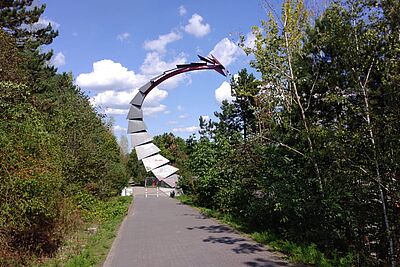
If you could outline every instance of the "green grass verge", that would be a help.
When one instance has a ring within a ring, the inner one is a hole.
[[[133,197],[116,197],[108,201],[97,201],[88,213],[86,214],[87,222],[65,242],[64,246],[60,250],[56,257],[44,263],[36,265],[42,267],[56,267],[60,266],[69,267],[83,267],[100,266],[104,261],[108,253],[117,234],[118,227],[127,213]],[[92,227],[92,231],[87,230]]]
[[[354,265],[354,258],[353,254],[349,254],[344,257],[340,257],[334,254],[333,258],[328,258],[319,250],[315,244],[298,244],[287,240],[281,239],[276,235],[270,232],[266,231],[259,232],[250,230],[249,228],[230,214],[222,213],[218,211],[202,207],[196,206],[191,197],[186,195],[176,197],[182,203],[197,208],[200,212],[208,217],[214,218],[223,223],[228,225],[257,242],[268,246],[274,250],[286,254],[289,261],[293,263],[297,263],[325,267],[334,267],[338,266],[343,267],[349,267]]]

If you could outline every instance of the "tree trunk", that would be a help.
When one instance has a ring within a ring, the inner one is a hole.
[[[360,83],[362,90],[364,100],[366,120],[369,134],[370,141],[372,145],[374,159],[375,171],[377,178],[378,184],[378,188],[380,199],[382,206],[382,212],[383,214],[385,231],[388,239],[389,251],[389,259],[391,267],[396,267],[396,262],[394,256],[394,244],[393,237],[391,233],[389,220],[388,215],[385,195],[383,189],[383,183],[382,185],[383,180],[380,171],[378,159],[378,155],[377,151],[375,138],[371,124],[369,102],[368,97],[366,89],[366,85],[368,81],[369,75],[372,68],[373,62],[368,72],[366,80],[364,84]]]
[[[322,180],[318,163],[316,161],[314,155],[314,147],[313,143],[311,139],[311,136],[306,117],[305,110],[301,102],[301,99],[298,93],[297,86],[296,81],[295,83],[295,78],[292,65],[291,50],[289,43],[288,37],[288,33],[285,31],[284,33],[286,49],[287,51],[287,56],[289,71],[290,81],[293,87],[294,94],[296,98],[296,101],[300,109],[303,125],[305,129],[307,137],[308,144],[311,155],[311,159],[313,163],[317,177],[317,181],[318,183],[319,189],[322,195],[324,195],[323,183]],[[286,27],[286,20],[284,23],[284,27]]]

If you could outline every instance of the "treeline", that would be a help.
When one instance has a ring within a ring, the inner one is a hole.
[[[185,151],[187,159],[181,168],[185,173],[180,185],[195,198],[196,204],[233,215],[251,228],[273,232],[286,239],[301,243],[314,243],[332,259],[350,254],[355,266],[399,266],[400,208],[400,87],[400,2],[392,0],[370,1],[358,0],[332,1],[318,18],[312,19],[302,0],[294,1],[285,0],[280,14],[271,12],[261,26],[253,28],[255,42],[253,47],[246,47],[244,37],[242,43],[243,50],[253,57],[251,65],[261,76],[260,81],[244,69],[231,79],[232,92],[236,99],[231,103],[223,102],[220,112],[215,112],[216,121],[201,121],[200,139],[190,138],[181,150]]]
[[[50,43],[58,34],[50,25],[43,27],[37,23],[46,6],[33,6],[33,0],[20,0],[18,1],[0,1],[0,235],[0,266],[23,264],[32,257],[45,257],[52,256],[63,242],[65,235],[85,218],[85,213],[96,200],[103,200],[118,194],[127,181],[126,169],[121,158],[119,147],[104,116],[97,114],[90,104],[87,97],[74,85],[72,74],[57,74],[55,68],[49,65],[53,52],[43,52],[42,47]]]

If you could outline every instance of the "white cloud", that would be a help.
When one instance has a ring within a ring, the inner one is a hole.
[[[178,124],[178,121],[170,120],[172,121],[168,121],[167,124],[172,125]]]
[[[59,67],[65,65],[65,57],[63,53],[62,52],[58,52],[53,59],[53,64],[55,67]]]
[[[201,129],[197,126],[191,126],[189,127],[185,127],[175,128],[174,127],[173,132],[188,133],[194,133]]]
[[[187,114],[183,114],[179,116],[179,119],[185,119],[189,117],[189,115]]]
[[[171,32],[169,33],[164,35],[160,35],[156,40],[145,41],[144,46],[143,44],[144,49],[152,51],[156,51],[161,54],[166,52],[166,46],[170,43],[174,42],[181,39],[182,38],[181,34],[175,32]]]
[[[141,72],[146,75],[156,75],[160,74],[169,69],[177,68],[176,67],[176,65],[186,63],[186,57],[182,54],[181,54],[176,57],[171,61],[168,62],[163,60],[161,55],[159,53],[155,52],[149,52],[151,53],[147,53],[146,57],[141,67],[140,68]]]
[[[52,20],[45,17],[40,17],[38,21],[35,23],[33,25],[34,28],[39,28],[39,29],[47,27],[50,24],[54,30],[57,30],[59,28],[60,24]]]
[[[159,102],[160,102],[165,99],[168,95],[168,92],[164,90],[162,90],[157,87],[155,87],[147,96],[144,101],[144,107],[152,107],[159,106]]]
[[[102,92],[91,98],[90,101],[93,106],[107,108],[127,108],[129,104],[129,103],[137,91],[125,91],[119,92],[111,90],[107,90],[109,91]]]
[[[186,63],[187,59],[186,59],[185,55],[181,54],[176,57],[170,61],[164,61],[162,56],[156,52],[147,53],[146,57],[140,69],[143,74],[149,77],[153,77],[162,73],[167,70],[175,68],[177,64],[181,64]],[[177,86],[179,82],[186,80],[190,81],[189,75],[185,74],[181,74],[169,79],[164,82],[161,86],[163,88],[173,88]]]
[[[152,107],[144,107],[143,110],[144,115],[147,116],[154,115],[154,114],[162,112],[166,110],[167,106],[160,104],[160,105]]]
[[[214,49],[209,53],[215,56],[225,67],[229,65],[236,60],[239,56],[244,54],[244,52],[234,43],[227,38],[224,38],[216,44],[214,48]]]
[[[226,100],[231,103],[234,98],[231,93],[231,87],[229,83],[225,81],[220,85],[220,87],[215,90],[215,96],[216,100],[220,103],[222,103],[223,100]]]
[[[178,7],[179,14],[180,16],[184,16],[187,12],[186,8],[182,5]]]
[[[115,90],[121,91],[122,90],[132,89],[137,87],[143,85],[147,80],[145,76],[141,74],[137,74],[136,75],[134,71],[130,71],[119,63],[117,63],[111,60],[105,59],[93,63],[93,68],[92,72],[88,73],[83,73],[79,75],[76,79],[77,85],[84,89],[88,89],[96,91]]]
[[[118,125],[114,125],[113,127],[112,125],[112,131],[113,129],[114,133],[121,132],[126,133],[127,129]]]
[[[109,111],[115,111],[115,109],[125,109],[129,108],[129,104],[130,102],[136,94],[138,90],[123,91],[117,92],[119,91],[107,90],[109,91],[102,92],[91,98],[90,101],[93,106],[109,109]],[[168,96],[168,92],[164,90],[160,90],[159,88],[155,87],[147,96],[144,102],[144,107],[155,107],[160,105],[159,103],[163,100]]]
[[[77,37],[78,35],[78,33],[77,32],[74,32],[73,31],[72,36]]]
[[[126,40],[130,37],[130,34],[127,32],[123,32],[125,33],[121,33],[117,35],[117,40],[121,41],[122,42]]]
[[[183,109],[184,108],[180,105],[178,105],[177,108],[178,111],[182,111]]]
[[[192,16],[189,20],[187,25],[183,28],[187,33],[195,36],[199,38],[200,37],[202,37],[206,35],[210,32],[210,25],[206,23],[204,24],[202,23],[203,19],[204,18],[195,13]]]
[[[158,36],[160,37],[156,40],[145,42],[145,49],[153,50],[147,53],[138,73],[128,69],[117,62],[107,59],[94,62],[92,71],[87,73],[81,73],[76,79],[76,84],[86,90],[90,90],[96,93],[90,100],[91,104],[100,109],[100,112],[112,115],[123,115],[127,113],[129,108],[129,103],[135,95],[138,88],[148,82],[148,80],[160,74],[169,69],[175,68],[177,64],[181,64],[186,62],[186,55],[180,54],[169,60],[164,60],[166,45],[171,42],[182,38],[180,34],[172,32],[170,34]],[[145,115],[152,115],[162,112],[166,114],[171,112],[167,110],[167,106],[161,104],[161,101],[165,99],[168,95],[167,91],[162,89],[176,87],[178,83],[184,80],[190,81],[190,76],[182,74],[163,82],[161,89],[156,87],[148,94],[144,102],[143,109]],[[130,36],[121,34],[121,40]]]
[[[129,109],[125,109],[111,108],[106,108],[104,111],[105,114],[110,115],[127,115],[129,111]]]

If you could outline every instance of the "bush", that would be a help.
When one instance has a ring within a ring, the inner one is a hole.
[[[60,191],[62,182],[60,163],[58,156],[58,148],[54,136],[46,131],[43,117],[29,102],[17,101],[21,99],[27,99],[30,91],[24,86],[12,83],[0,82],[0,89],[0,139],[0,226],[1,254],[21,254],[50,255],[56,250],[61,238],[60,227],[59,223],[63,198]]]

